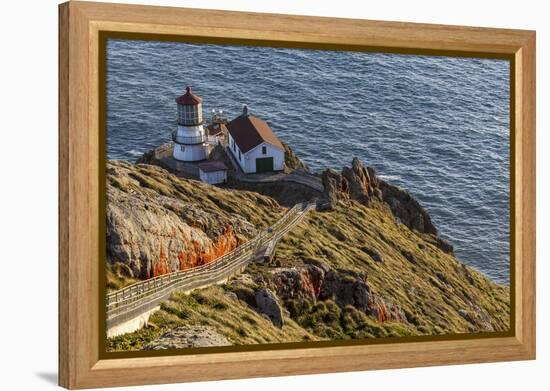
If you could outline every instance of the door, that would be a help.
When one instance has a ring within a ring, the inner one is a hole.
[[[257,158],[256,161],[256,172],[260,173],[273,171],[274,164],[273,161],[273,157],[268,157],[266,158]]]

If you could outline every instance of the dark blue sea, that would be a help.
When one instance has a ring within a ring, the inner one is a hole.
[[[144,152],[170,139],[170,131],[175,128],[176,107],[174,99],[183,93],[188,83],[203,99],[204,115],[209,116],[212,109],[222,109],[231,118],[240,114],[243,104],[248,104],[251,113],[266,120],[281,139],[289,143],[314,172],[329,167],[338,169],[349,164],[355,155],[374,168],[381,177],[410,191],[427,209],[443,237],[453,243],[458,257],[498,282],[508,284],[509,278],[509,62],[501,60],[367,53],[207,45],[138,41],[109,40],[107,51],[107,158],[134,160]]]

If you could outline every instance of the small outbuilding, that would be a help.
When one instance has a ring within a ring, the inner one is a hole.
[[[209,143],[216,145],[223,144],[227,130],[225,123],[221,122],[213,122],[207,126],[208,138]]]
[[[198,163],[199,173],[200,180],[207,183],[212,184],[219,184],[227,182],[227,174],[228,168],[223,162],[219,161],[206,161]]]
[[[282,171],[284,167],[284,147],[267,123],[261,119],[249,114],[246,106],[244,106],[242,114],[227,124],[228,144],[228,148],[244,173],[257,173],[278,171]]]

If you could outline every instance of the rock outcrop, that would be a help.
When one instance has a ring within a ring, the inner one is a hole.
[[[211,328],[206,326],[182,326],[165,333],[159,338],[147,344],[142,350],[154,350],[179,349],[197,347],[228,346],[231,344],[226,338]]]
[[[390,304],[384,299],[372,291],[367,282],[367,273],[360,273],[349,271],[340,271],[334,270],[324,263],[316,261],[309,261],[302,267],[278,269],[273,272],[273,283],[275,287],[277,296],[284,301],[294,300],[333,301],[342,308],[351,306],[364,313],[373,317],[381,322],[390,321],[407,321],[403,311],[396,305]]]
[[[155,166],[143,165],[133,165],[122,162],[109,162],[107,168],[107,256],[110,263],[121,263],[128,266],[132,278],[148,278],[175,271],[182,270],[207,263],[231,250],[256,234],[257,228],[241,215],[223,210],[225,204],[222,197],[212,199],[215,191],[196,181],[182,180]],[[190,201],[204,196],[203,203]],[[277,208],[277,204],[270,200],[265,201]]]
[[[282,142],[284,149],[284,162],[285,170],[289,171],[296,170],[302,170],[309,171],[307,166],[293,151],[288,144]]]
[[[374,198],[378,200],[382,200],[382,194],[379,188],[379,181],[375,174],[374,170],[370,167],[365,167],[361,161],[357,158],[352,159],[352,167],[344,167],[342,170],[342,175],[347,181],[349,185],[349,194],[351,198],[365,204],[369,202],[370,199]]]
[[[316,299],[319,295],[324,278],[325,272],[324,270],[314,265],[306,265],[302,268],[296,268],[276,269],[273,275],[273,279],[276,290],[277,296],[284,300],[300,298],[301,299]]]
[[[172,147],[171,143],[165,143],[157,147],[146,152],[136,160],[135,164],[145,164],[162,166],[162,162],[163,158],[167,157],[172,155]]]
[[[325,197],[328,203],[327,208],[333,210],[336,206],[340,200],[349,201],[349,184],[347,180],[341,174],[336,171],[332,169],[328,169],[322,172],[322,182],[324,187],[324,191]]]
[[[325,276],[319,295],[319,299],[323,300],[332,299],[339,305],[343,307],[347,305],[351,305],[362,311],[367,311],[371,298],[371,290],[367,283],[367,277],[366,273],[349,273],[343,274],[331,269]]]
[[[435,244],[447,253],[453,253],[453,246],[438,236],[438,232],[426,210],[420,204],[409,192],[378,178],[373,168],[365,166],[358,158],[353,158],[351,167],[343,167],[341,174],[329,168],[322,173],[322,180],[325,188],[326,208],[330,210],[334,209],[339,201],[355,200],[367,206],[374,201],[382,202],[388,205],[393,214],[398,220],[409,228],[423,234],[433,235]]]
[[[382,193],[382,198],[390,207],[394,215],[404,224],[411,229],[415,230],[422,233],[437,235],[438,233],[429,215],[416,199],[407,191],[381,180],[379,186]]]

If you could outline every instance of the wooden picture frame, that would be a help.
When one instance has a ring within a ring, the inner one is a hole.
[[[80,388],[167,383],[191,381],[303,374],[531,359],[535,359],[535,32],[530,31],[281,15],[70,1],[59,6],[59,375],[59,385],[69,388]],[[101,34],[106,31],[119,33],[154,34],[163,39],[190,37],[199,42],[248,42],[265,46],[322,47],[402,53],[509,58],[511,62],[511,91],[513,104],[510,109],[512,160],[513,233],[511,281],[513,330],[510,335],[495,338],[457,339],[354,345],[128,358],[104,358],[100,351],[100,323],[102,306],[100,287],[100,211],[104,205],[99,197],[100,163],[105,148],[99,136],[103,115],[101,111],[99,70]]]

